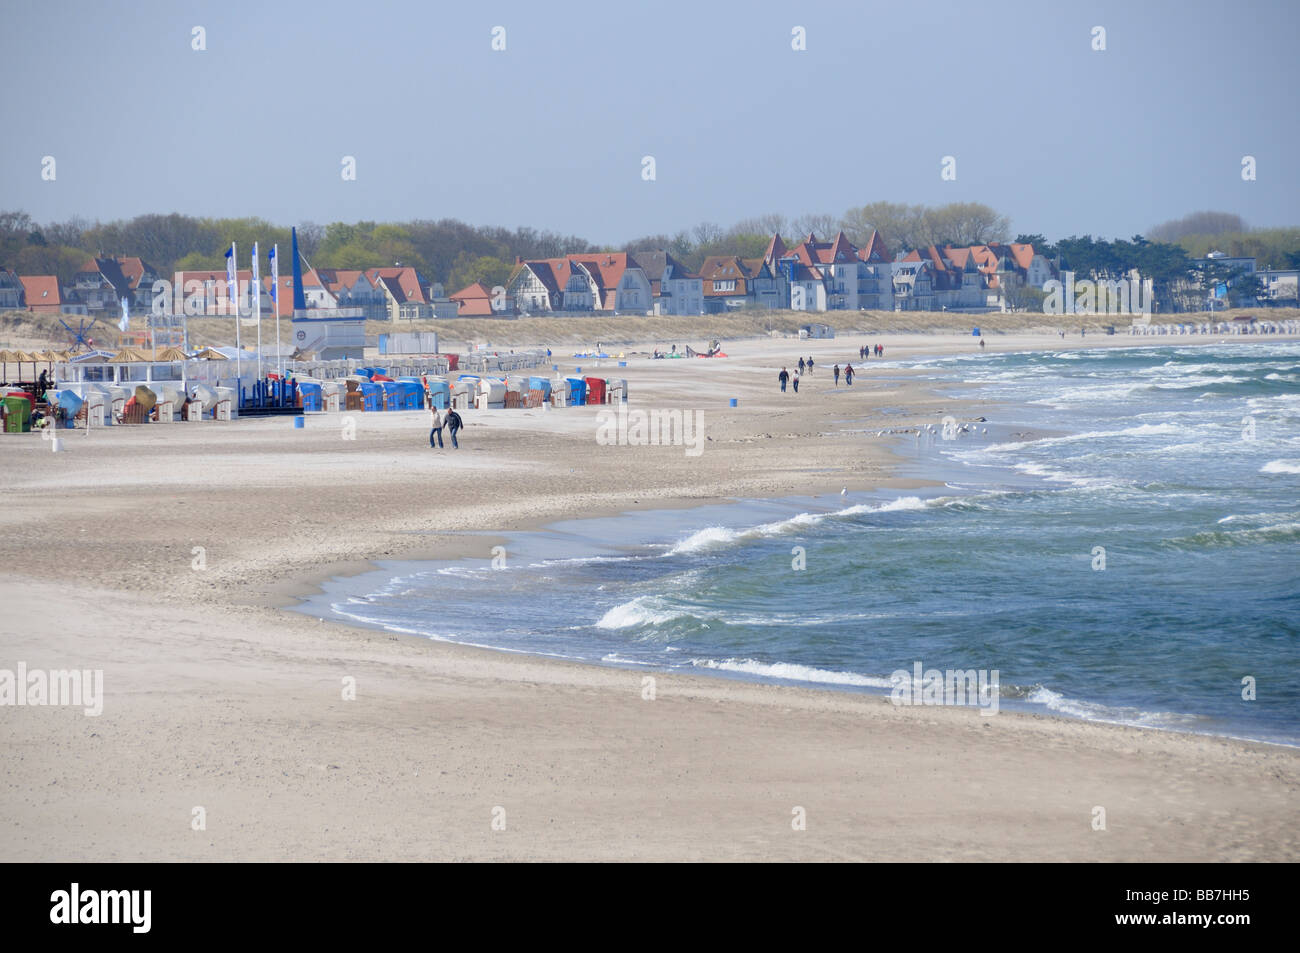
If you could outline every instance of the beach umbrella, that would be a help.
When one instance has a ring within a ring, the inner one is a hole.
[[[228,360],[225,355],[211,347],[206,347],[194,354],[194,359],[199,360]]]
[[[154,358],[155,361],[163,362],[186,361],[188,357],[183,350],[174,346],[161,348],[157,351]]]
[[[152,359],[138,348],[128,346],[121,349],[112,357],[108,359],[107,363],[147,363]]]
[[[38,357],[36,354],[20,350],[15,353],[15,359],[20,368],[19,372],[20,378],[22,373],[21,368],[21,364],[30,362],[33,366],[33,378],[36,374],[36,365],[38,362]]]

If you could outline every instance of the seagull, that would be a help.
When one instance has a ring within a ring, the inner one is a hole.
[[[841,495],[842,497],[846,495],[847,491],[847,489],[842,487],[841,491]]]
[[[981,433],[985,435],[988,433],[987,429],[986,427],[982,429]]]

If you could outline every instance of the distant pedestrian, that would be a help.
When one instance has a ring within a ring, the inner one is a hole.
[[[808,373],[812,373],[814,366],[814,360],[812,356],[809,356],[807,364],[807,369]]]
[[[845,368],[845,377],[847,386],[852,386],[854,371],[850,363]]]
[[[792,377],[792,384],[793,392],[797,394],[799,389],[799,385],[800,379],[797,373]]]
[[[778,376],[781,391],[785,392],[787,388],[787,384],[789,380],[789,374],[785,367],[783,367]]]
[[[797,369],[798,374],[802,374],[805,373],[805,367],[806,367],[804,359],[801,356],[798,362]]]
[[[985,340],[981,337],[980,342],[980,347],[983,349],[986,345],[986,344]]]
[[[840,368],[838,364],[834,364],[833,371],[834,383],[837,388],[838,386],[840,375]]]
[[[457,435],[458,431],[463,425],[462,419],[455,409],[450,409],[446,417],[446,424],[454,449],[458,449],[458,444]]]
[[[444,447],[442,436],[442,431],[444,424],[439,412],[438,408],[435,404],[431,403],[432,419],[429,439],[430,447],[433,448],[443,449]]]

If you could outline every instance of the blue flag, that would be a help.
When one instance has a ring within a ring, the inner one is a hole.
[[[225,254],[227,262],[228,297],[234,315],[238,318],[238,289],[236,265],[236,246],[234,242]]]

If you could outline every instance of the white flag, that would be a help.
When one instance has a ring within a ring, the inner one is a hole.
[[[257,325],[260,320],[260,286],[258,252],[258,243],[254,242],[252,254],[252,306],[251,313],[243,319],[245,326]]]
[[[122,316],[119,325],[120,331],[124,333],[129,329],[129,320],[128,297],[121,298],[122,312]]]

